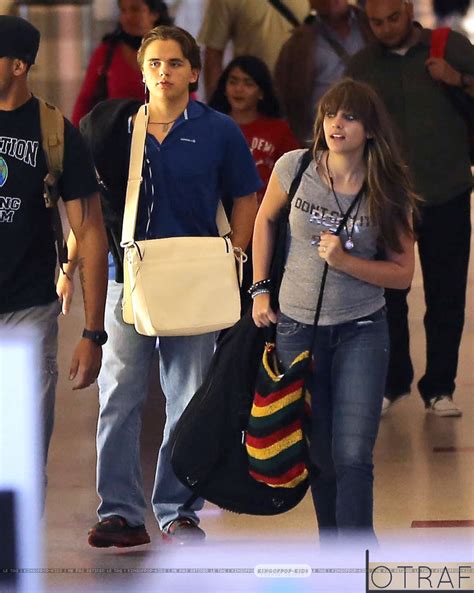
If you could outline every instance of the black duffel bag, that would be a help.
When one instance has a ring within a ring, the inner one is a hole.
[[[189,507],[196,498],[201,497],[223,508],[234,512],[255,515],[276,515],[287,511],[296,506],[304,497],[309,485],[308,479],[293,488],[272,487],[256,481],[249,475],[249,464],[244,439],[252,405],[257,374],[268,333],[266,329],[256,328],[249,310],[238,323],[226,332],[218,344],[205,380],[190,402],[179,420],[171,437],[171,458],[173,469],[180,481],[191,489],[194,495],[186,502]],[[272,263],[272,305],[277,308],[278,291],[284,266],[286,235],[289,207],[304,172],[313,157],[309,149],[303,157],[297,174],[290,188],[288,206],[282,214],[277,230],[275,254]]]
[[[256,327],[249,311],[239,322],[228,331],[218,346],[211,363],[206,379],[189,404],[179,421],[171,438],[173,469],[180,481],[188,486],[195,494],[188,504],[199,496],[223,508],[234,512],[256,515],[272,515],[285,512],[297,505],[305,495],[308,485],[307,480],[295,488],[273,488],[256,481],[249,475],[249,466],[244,437],[252,404],[255,381],[266,339],[264,330]]]

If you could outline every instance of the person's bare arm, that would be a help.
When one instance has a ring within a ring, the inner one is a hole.
[[[77,242],[77,264],[82,288],[84,304],[85,328],[89,330],[102,331],[104,327],[104,316],[107,285],[107,240],[102,218],[102,213],[98,193],[87,198],[64,202],[71,229]],[[85,388],[95,381],[100,369],[102,354],[101,348],[89,339],[81,338],[74,352],[71,364],[69,377],[73,382],[73,389]],[[76,264],[76,260],[70,263],[70,271]]]
[[[74,293],[74,281],[73,277],[77,264],[77,243],[73,232],[71,230],[67,240],[68,262],[61,267],[59,273],[56,285],[56,291],[62,306],[62,311],[63,315],[68,315],[71,306]]]
[[[288,201],[288,195],[282,188],[275,170],[271,176],[264,198],[256,218],[252,245],[253,267],[253,283],[269,278],[271,262],[274,250],[275,235],[279,214]],[[253,309],[252,314],[255,324],[259,327],[269,326],[277,321],[276,313],[270,308],[270,294],[264,293],[256,296],[253,300]]]
[[[257,209],[257,202],[256,193],[234,199],[230,224],[232,231],[232,243],[234,247],[238,247],[245,251],[249,245],[252,235]]]
[[[405,289],[409,287],[413,278],[415,261],[414,250],[414,238],[412,234],[400,233],[401,253],[386,249],[386,260],[368,260],[352,255],[343,249],[340,238],[330,233],[323,233],[318,247],[318,252],[321,258],[327,261],[329,265],[336,269],[365,282],[386,288],[397,289]]]

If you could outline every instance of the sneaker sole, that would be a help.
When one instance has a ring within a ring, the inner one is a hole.
[[[381,416],[383,416],[387,414],[389,410],[393,408],[396,404],[410,396],[411,392],[408,392],[398,397],[386,408],[381,410]]]
[[[91,547],[100,548],[116,547],[121,548],[138,546],[147,544],[151,542],[150,537],[148,536],[139,540],[134,539],[124,540],[123,535],[114,537],[113,535],[109,535],[106,540],[105,538],[96,536],[91,534],[88,538],[88,543]]]

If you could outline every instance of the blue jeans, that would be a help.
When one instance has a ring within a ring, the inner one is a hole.
[[[379,425],[389,354],[389,341],[385,310],[383,309],[365,318],[337,325],[318,327],[317,336],[313,340],[313,326],[299,323],[282,314],[277,325],[276,350],[282,366],[285,370],[302,350],[312,349],[313,363],[307,385],[311,393],[312,415],[310,442],[310,460],[320,470],[313,473],[311,479],[311,489],[321,537],[342,533],[363,533],[373,537],[373,461],[372,456]]]
[[[144,494],[140,457],[141,414],[147,396],[149,375],[156,343],[156,338],[138,334],[132,325],[125,324],[121,318],[122,285],[109,280],[106,309],[105,326],[110,338],[103,350],[103,361],[98,381],[100,405],[97,436],[97,487],[101,502],[98,509],[99,518],[103,519],[112,515],[121,515],[132,526],[143,524],[146,506]],[[195,336],[159,338],[160,366],[160,381],[166,400],[166,419],[161,447],[159,453],[152,499],[154,513],[162,529],[177,517],[186,517],[198,523],[196,512],[202,508],[203,500],[197,500],[191,508],[182,508],[191,494],[190,490],[179,481],[172,470],[170,456],[169,437],[177,421],[203,380],[214,351],[216,333]]]
[[[58,375],[57,357],[58,347],[58,323],[57,319],[61,309],[60,302],[56,300],[46,305],[36,306],[9,313],[0,313],[0,328],[7,330],[20,329],[35,330],[35,339],[38,343],[41,359],[41,367],[37,377],[40,390],[40,400],[43,419],[43,441],[44,465],[46,466],[48,451],[54,423],[55,398]]]

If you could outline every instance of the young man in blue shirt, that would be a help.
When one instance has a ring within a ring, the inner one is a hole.
[[[231,224],[233,245],[245,250],[250,240],[257,207],[255,191],[260,188],[260,181],[244,138],[236,125],[230,118],[190,99],[189,94],[196,86],[201,67],[199,47],[189,33],[176,27],[161,27],[154,28],[144,39],[138,57],[149,96],[149,120],[145,151],[145,160],[136,235],[140,239],[180,236],[213,236],[218,235],[215,220],[218,201],[233,198]],[[122,283],[110,281],[106,311],[106,325],[110,338],[104,353],[103,369],[99,378],[100,402],[97,442],[98,455],[97,484],[101,501],[98,511],[100,521],[89,531],[89,545],[96,547],[127,547],[148,543],[150,539],[144,524],[146,504],[143,492],[139,450],[142,409],[147,395],[149,373],[157,338],[139,335],[132,326],[123,323],[121,307]],[[174,475],[170,460],[169,436],[181,414],[203,380],[215,346],[216,333],[202,335],[158,338],[160,357],[160,379],[166,399],[166,422],[158,460],[152,500],[154,512],[164,537],[178,542],[204,538],[196,512],[202,508],[203,501],[199,500],[190,508],[183,508],[191,493]],[[107,228],[116,246],[120,235],[120,223]],[[113,196],[119,212],[123,211],[124,194]],[[129,126],[133,124],[133,115],[129,120]]]

